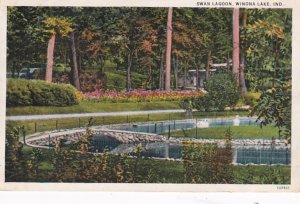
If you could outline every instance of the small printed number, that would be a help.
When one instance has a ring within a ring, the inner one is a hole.
[[[280,190],[288,190],[289,188],[289,186],[278,186],[277,189]]]

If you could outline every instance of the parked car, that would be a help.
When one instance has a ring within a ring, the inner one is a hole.
[[[18,76],[19,78],[30,79],[35,79],[40,78],[41,73],[42,75],[43,69],[41,68],[22,68],[19,73]]]

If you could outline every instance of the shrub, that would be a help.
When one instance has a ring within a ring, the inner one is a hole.
[[[106,72],[105,74],[107,78],[106,84],[105,85],[105,89],[113,90],[117,90],[118,91],[122,90],[126,88],[126,77],[122,75],[115,73],[110,72]]]
[[[227,74],[220,73],[215,75],[209,79],[206,85],[206,89],[208,93],[204,96],[196,97],[193,104],[196,109],[201,110],[209,111],[214,110],[223,110],[227,107],[231,107],[235,105],[239,99],[240,95],[239,91],[232,77]]]
[[[216,145],[218,144],[197,143],[186,141],[183,144],[182,156],[184,165],[185,173],[185,181],[188,183],[232,183],[233,178],[232,165],[231,166],[232,158],[232,154],[230,145],[225,148],[221,148]]]
[[[71,105],[78,104],[79,100],[76,93],[76,89],[70,85],[63,84],[47,83],[45,81],[35,80],[9,79],[7,87],[7,107],[14,106],[26,106],[30,105],[43,106],[66,106]]]
[[[20,141],[20,136],[23,135],[25,130],[24,127],[16,127],[9,129],[6,131],[5,150],[5,181],[7,182],[16,181],[23,182],[21,181],[26,181],[28,178],[28,167],[27,163],[26,158],[22,150],[23,149],[23,145]]]
[[[28,86],[27,87],[27,82],[26,80],[18,79],[9,79],[7,85],[7,90],[6,97],[7,103],[6,101],[7,106],[27,106],[32,104],[32,101],[31,92]]]
[[[96,72],[90,71],[86,71],[81,73],[79,78],[81,90],[83,92],[90,92],[103,88],[104,84],[105,84],[106,78],[105,74],[102,74],[100,71]]]
[[[145,75],[134,72],[133,71],[131,75],[132,83],[132,88],[134,89],[147,88],[145,87],[146,83],[145,82],[147,81],[147,77]]]
[[[127,78],[123,72],[117,71],[115,72],[105,72],[105,74],[107,78],[105,85],[105,89],[121,91],[127,88],[127,82],[126,84]],[[136,89],[145,88],[145,83],[147,79],[148,78],[143,75],[135,72],[132,72],[131,75],[131,83],[132,89]]]
[[[259,98],[260,98],[261,94],[256,92],[250,92],[246,95],[243,95],[243,100],[246,105],[248,105],[252,106],[256,105]]]

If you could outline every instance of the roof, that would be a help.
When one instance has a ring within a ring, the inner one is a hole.
[[[206,70],[204,69],[200,69],[197,71],[202,72],[206,72]],[[188,70],[188,72],[196,72],[196,70],[194,69],[190,69],[192,70]],[[212,72],[216,71],[216,69],[209,69],[210,72]]]

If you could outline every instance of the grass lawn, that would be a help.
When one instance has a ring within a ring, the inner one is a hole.
[[[64,129],[73,128],[84,127],[88,124],[89,117],[84,117],[80,118],[73,118],[57,119],[41,120],[19,121],[6,121],[7,127],[25,126],[27,135],[36,132],[40,132],[49,130]],[[93,120],[93,124],[96,125],[119,124],[124,123],[145,122],[149,120],[151,121],[172,120],[176,120],[185,119],[186,117],[185,113],[172,113],[170,114],[155,114],[143,115],[121,116],[116,116],[94,117]],[[229,112],[196,112],[192,114],[194,118],[219,117],[228,117],[238,115],[236,114],[243,115],[247,115],[248,113],[244,111],[242,112],[235,112],[237,111],[232,112],[228,111]]]
[[[241,138],[245,139],[247,138],[251,139],[260,138],[267,138],[269,139],[273,137],[277,138],[278,136],[278,128],[271,126],[266,126],[261,128],[258,126],[231,126],[230,129],[232,132],[232,138]],[[224,139],[224,137],[225,133],[228,128],[229,127],[212,127],[208,128],[198,128],[197,131],[197,138],[210,139]],[[185,131],[187,137],[195,138],[196,136],[196,129],[194,128]],[[185,137],[184,131],[180,130],[176,130],[178,131],[171,131],[171,135],[175,137]]]
[[[84,101],[77,105],[63,107],[43,106],[37,106],[15,107],[9,107],[6,109],[6,113],[8,116],[13,115],[23,115],[46,114],[55,114],[76,113],[82,113],[105,112],[123,111],[146,110],[155,110],[176,109],[180,109],[178,103],[179,102],[174,101],[152,102],[128,103],[100,103]]]
[[[49,106],[36,106],[14,107],[6,107],[6,116],[19,115],[26,115],[49,114],[58,114],[79,113],[84,113],[105,112],[124,111],[155,110],[178,109],[180,109],[179,105],[177,101],[148,102],[130,103],[110,103],[106,102],[100,103],[84,101],[77,105],[63,107]],[[223,112],[197,112],[193,113],[193,117],[223,117],[235,115],[239,114],[240,116],[244,116],[248,115],[248,111],[225,111]]]
[[[84,117],[80,118],[71,118],[57,119],[41,120],[19,121],[7,121],[7,127],[25,126],[26,132],[28,134],[50,130],[63,129],[83,127],[86,127],[90,118],[88,117]],[[126,123],[145,122],[149,120],[152,121],[167,120],[170,118],[171,120],[184,119],[186,115],[183,113],[174,113],[170,114],[159,114],[143,115],[121,116],[116,116],[94,117],[93,120],[93,125],[102,125],[117,124]]]

